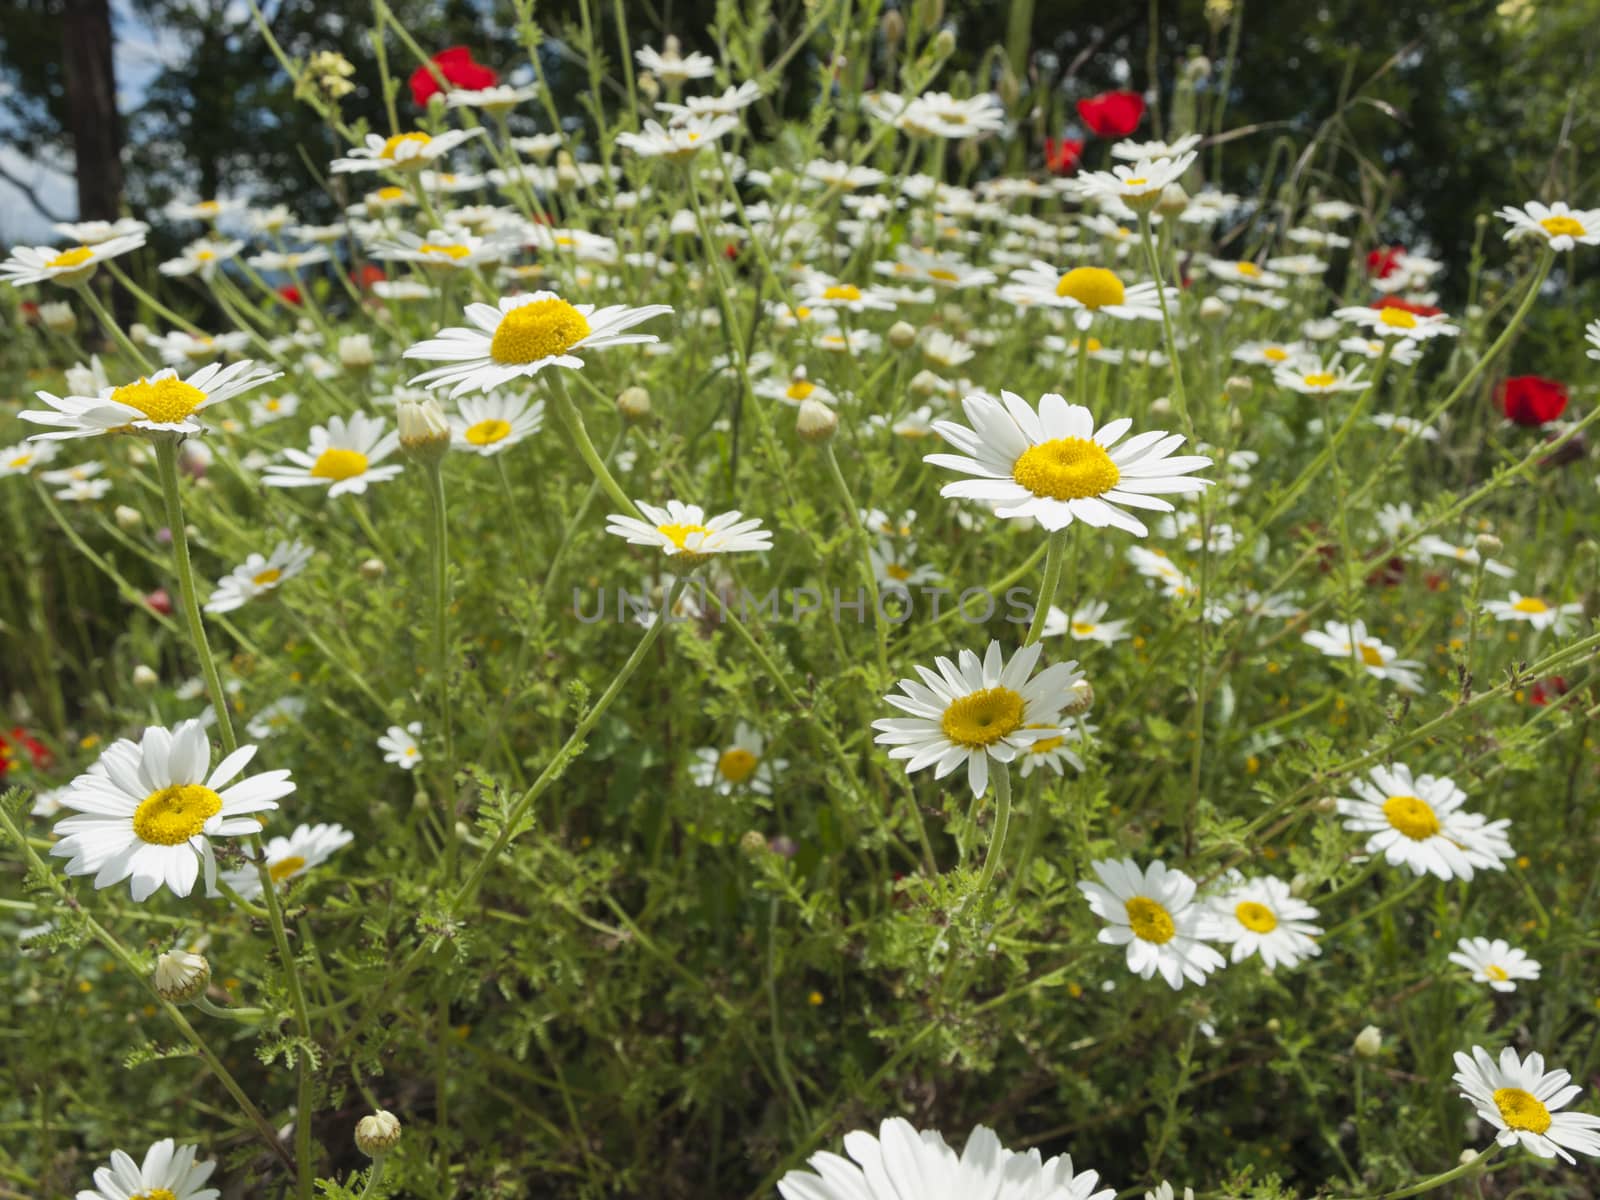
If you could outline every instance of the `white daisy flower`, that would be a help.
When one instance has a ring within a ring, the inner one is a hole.
[[[1136,162],[1142,160],[1165,159],[1175,159],[1197,149],[1201,141],[1201,135],[1190,132],[1169,143],[1158,140],[1139,142],[1124,139],[1111,145],[1111,156],[1120,160]]]
[[[1349,337],[1340,340],[1338,344],[1340,351],[1375,360],[1383,357],[1386,351],[1391,362],[1403,366],[1413,365],[1421,358],[1421,351],[1415,342],[1405,339],[1394,341]]]
[[[1376,678],[1394,681],[1402,691],[1419,692],[1423,689],[1417,671],[1422,665],[1420,661],[1398,658],[1398,651],[1369,634],[1363,621],[1359,619],[1348,625],[1338,621],[1325,622],[1324,630],[1309,630],[1302,635],[1302,641],[1330,657],[1347,661],[1358,658],[1364,670]]]
[[[458,402],[458,413],[448,416],[454,448],[483,456],[497,454],[535,434],[543,427],[544,403],[521,395],[496,394],[462,397]]]
[[[113,1151],[108,1165],[96,1169],[93,1176],[95,1188],[78,1191],[75,1200],[217,1200],[219,1189],[205,1187],[217,1164],[213,1161],[196,1162],[197,1145],[178,1146],[171,1137],[151,1144],[141,1165],[120,1149]]]
[[[1279,386],[1307,395],[1325,395],[1366,390],[1369,381],[1362,377],[1363,367],[1357,366],[1348,370],[1340,365],[1340,360],[1337,355],[1331,362],[1325,364],[1319,360],[1308,358],[1274,369],[1274,382]]]
[[[1070,615],[1056,606],[1050,606],[1041,636],[1048,637],[1068,634],[1075,640],[1087,640],[1109,645],[1127,638],[1127,620],[1104,621],[1104,617],[1109,608],[1108,602],[1091,600],[1079,605]]]
[[[1571,625],[1569,618],[1583,615],[1583,604],[1576,602],[1553,605],[1536,596],[1525,596],[1512,589],[1507,600],[1490,600],[1483,603],[1483,610],[1494,616],[1498,622],[1517,621],[1528,623],[1537,631],[1552,630],[1559,635],[1565,633]]]
[[[1255,262],[1247,260],[1235,260],[1211,259],[1206,265],[1209,273],[1230,283],[1242,284],[1248,287],[1283,288],[1288,282],[1287,278],[1267,270]]]
[[[422,731],[421,721],[413,721],[403,727],[396,725],[390,726],[376,743],[384,753],[384,761],[395,764],[405,770],[413,770],[422,760],[419,743]]]
[[[1165,187],[1180,180],[1198,156],[1191,149],[1172,157],[1153,157],[1137,159],[1132,166],[1117,164],[1108,171],[1086,171],[1072,181],[1072,189],[1079,198],[1112,199],[1128,204],[1159,195]]]
[[[453,89],[448,92],[445,99],[447,108],[479,108],[494,113],[505,113],[521,104],[529,102],[537,97],[538,91],[531,87],[517,87],[503,84],[474,90]]]
[[[1441,336],[1457,336],[1460,332],[1459,327],[1451,324],[1444,314],[1420,315],[1396,306],[1375,307],[1365,306],[1337,308],[1332,315],[1337,318],[1371,330],[1382,339],[1409,339],[1415,341]]]
[[[1470,566],[1476,566],[1481,562],[1485,571],[1503,578],[1514,578],[1514,569],[1493,559],[1484,559],[1474,547],[1464,547],[1455,545],[1435,534],[1427,534],[1418,538],[1414,544],[1414,549],[1425,556],[1449,558]],[[1403,505],[1405,520],[1403,524],[1395,520],[1392,527],[1383,520],[1384,514],[1380,512],[1380,521],[1389,537],[1397,536],[1414,523],[1409,506]]]
[[[1503,855],[1482,853],[1482,846],[1474,846],[1474,837],[1488,828],[1479,815],[1459,812],[1467,796],[1450,778],[1425,775],[1414,777],[1407,766],[1396,764],[1372,768],[1368,778],[1351,781],[1358,799],[1338,798],[1337,807],[1349,831],[1370,834],[1364,848],[1368,854],[1382,853],[1389,865],[1410,867],[1415,875],[1432,874],[1445,881],[1456,878],[1471,880],[1476,868],[1503,870]],[[1496,835],[1510,822],[1494,822]]]
[[[943,485],[941,495],[995,503],[997,515],[1006,518],[1036,518],[1046,530],[1060,530],[1078,519],[1095,528],[1113,526],[1143,537],[1149,533],[1145,525],[1118,505],[1170,513],[1173,506],[1159,495],[1198,493],[1211,482],[1187,474],[1212,463],[1204,456],[1168,457],[1184,442],[1184,436],[1157,431],[1142,433],[1117,446],[1133,422],[1126,417],[1096,428],[1089,410],[1052,393],[1042,396],[1037,412],[1015,393],[1003,391],[1001,402],[980,394],[967,395],[962,404],[972,429],[949,421],[934,422],[936,431],[962,454],[930,454],[923,461],[977,477]]]
[[[848,1132],[842,1141],[847,1157],[821,1151],[808,1159],[809,1170],[790,1170],[776,1184],[782,1200],[977,1200],[1113,1200],[1113,1189],[1095,1190],[1099,1177],[1096,1171],[1075,1172],[1070,1154],[1043,1160],[1037,1148],[1024,1152],[1006,1150],[992,1130],[980,1125],[973,1129],[960,1156],[935,1131],[919,1131],[901,1117],[883,1120],[876,1135],[863,1131]]]
[[[1059,734],[1060,712],[1075,699],[1073,688],[1083,677],[1074,660],[1055,664],[1029,679],[1043,649],[1040,643],[1019,649],[1007,665],[998,642],[991,641],[982,660],[971,650],[960,651],[956,663],[945,657],[935,659],[936,671],[919,665],[915,668],[921,680],[899,680],[900,694],[891,693],[884,700],[908,716],[875,720],[876,744],[891,746],[889,758],[906,760],[908,775],[934,765],[936,779],[943,779],[965,764],[973,796],[982,796],[988,785],[990,759],[1002,764],[1013,762],[1031,743]]]
[[[1097,313],[1124,320],[1141,319],[1159,321],[1161,317],[1160,299],[1161,285],[1151,281],[1128,285],[1114,272],[1101,267],[1076,267],[1062,273],[1045,261],[1036,259],[1029,266],[1012,271],[1009,282],[1000,289],[1000,297],[1020,307],[1054,307],[1072,310],[1075,324],[1079,330],[1087,329]],[[1175,305],[1179,294],[1175,288],[1166,288],[1166,299]]]
[[[248,203],[244,198],[215,198],[192,202],[173,200],[164,207],[163,214],[170,219],[178,221],[185,220],[214,222],[221,217],[234,215],[243,211]]]
[[[298,724],[306,709],[306,701],[296,696],[286,696],[270,703],[256,714],[246,725],[247,735],[258,740],[263,740],[281,733]],[[201,685],[199,695],[203,690],[203,681],[198,681]]]
[[[1159,972],[1171,989],[1180,990],[1185,979],[1202,986],[1209,974],[1223,968],[1227,960],[1204,940],[1216,935],[1204,905],[1195,903],[1196,884],[1188,875],[1156,861],[1142,871],[1133,859],[1095,861],[1090,865],[1101,882],[1081,881],[1077,884],[1095,914],[1109,923],[1097,936],[1102,943],[1126,946],[1127,967],[1145,980]]]
[[[1232,944],[1231,961],[1237,964],[1254,954],[1259,954],[1266,969],[1292,968],[1321,951],[1315,940],[1324,930],[1311,922],[1319,915],[1315,908],[1294,897],[1287,882],[1271,877],[1247,880],[1234,871],[1226,891],[1211,901],[1216,940]]]
[[[1275,368],[1313,356],[1309,347],[1300,342],[1284,342],[1250,341],[1241,344],[1232,351],[1232,357],[1238,361]]]
[[[372,257],[386,261],[408,262],[439,270],[470,270],[479,266],[499,264],[518,250],[517,241],[503,236],[479,236],[461,229],[453,229],[448,231],[432,230],[424,237],[407,231],[401,231],[373,240],[369,248]]]
[[[862,288],[854,284],[815,274],[807,279],[801,289],[803,293],[798,300],[799,306],[823,309],[841,309],[854,313],[870,311],[893,311],[897,304],[881,290],[872,287]]]
[[[548,366],[581,369],[584,361],[573,352],[657,341],[657,335],[622,332],[644,321],[673,310],[665,305],[595,307],[591,304],[573,305],[549,291],[500,298],[497,306],[477,303],[468,306],[464,313],[475,328],[452,327],[407,349],[403,357],[447,363],[422,373],[408,382],[433,388],[450,387],[452,399],[470,391],[489,392],[518,377],[532,377]]]
[[[1022,748],[1017,759],[1022,777],[1027,778],[1034,772],[1048,767],[1058,775],[1065,775],[1065,763],[1081,773],[1085,768],[1082,759],[1068,745],[1080,739],[1080,732],[1070,721],[1057,727],[1042,723],[1031,728],[1044,731],[1044,735]]]
[[[1495,214],[1510,225],[1504,236],[1508,242],[1531,236],[1541,238],[1556,252],[1571,250],[1576,244],[1592,245],[1600,243],[1600,210],[1575,210],[1560,200],[1548,206],[1533,200],[1520,208],[1505,206]]]
[[[698,787],[715,789],[720,795],[730,795],[736,788],[744,787],[757,794],[771,796],[777,776],[789,765],[784,760],[765,757],[765,740],[759,731],[741,720],[736,726],[731,744],[724,748],[708,747],[697,749],[690,770],[692,780]]]
[[[993,271],[978,267],[955,255],[937,253],[915,248],[903,243],[896,248],[896,258],[892,261],[879,261],[874,264],[875,272],[902,281],[930,282],[939,288],[955,290],[995,283],[997,278]]]
[[[1408,416],[1385,413],[1375,413],[1368,418],[1373,425],[1425,441],[1439,441],[1439,435],[1437,430],[1421,421]]]
[[[940,577],[937,569],[928,564],[913,564],[917,554],[915,543],[908,539],[880,537],[869,547],[869,558],[876,581],[881,589],[909,593],[911,588],[935,581]]]
[[[787,378],[780,376],[769,376],[755,382],[752,389],[755,395],[797,406],[807,399],[830,405],[837,404],[838,397],[829,389],[810,379],[804,366],[797,366]]]
[[[652,74],[665,86],[675,87],[693,79],[708,78],[715,73],[716,63],[710,56],[697,52],[692,52],[686,56],[681,53],[681,44],[675,36],[668,35],[660,52],[648,45],[636,51],[634,55],[639,66]]]
[[[242,607],[251,600],[273,591],[283,582],[302,572],[312,556],[312,548],[297,541],[279,541],[269,556],[251,553],[244,563],[219,581],[213,593],[204,606],[205,611],[213,613],[227,613]]]
[[[250,335],[241,331],[215,335],[191,334],[179,329],[148,340],[148,345],[168,365],[176,368],[194,363],[205,362],[245,352],[250,343]]]
[[[33,440],[61,440],[137,431],[159,434],[201,434],[206,428],[194,416],[211,406],[279,377],[282,373],[244,360],[226,366],[215,362],[183,380],[169,367],[125,386],[103,389],[98,395],[57,397],[41,390],[35,394],[50,407],[44,410],[24,410],[17,415],[34,424],[56,427],[53,431],[34,435]]]
[[[237,256],[244,248],[244,242],[209,238],[203,238],[188,244],[177,258],[164,261],[157,266],[161,274],[171,277],[184,277],[198,274],[203,279],[209,280],[221,264]]]
[[[482,126],[467,129],[456,129],[434,136],[416,130],[387,137],[376,134],[367,134],[364,146],[351,150],[349,156],[332,160],[331,169],[334,173],[363,172],[381,170],[412,170],[435,164],[445,154],[485,131]]]
[[[1458,940],[1457,949],[1447,956],[1448,961],[1461,967],[1469,972],[1474,982],[1487,983],[1495,991],[1508,993],[1516,990],[1515,980],[1538,980],[1542,966],[1523,951],[1512,947],[1503,939],[1488,939],[1480,937],[1465,937]]]
[[[36,441],[21,443],[0,449],[0,477],[29,474],[36,468],[53,460],[59,451],[59,444],[53,441]]]
[[[0,279],[15,286],[49,281],[66,286],[75,286],[88,279],[100,263],[144,246],[145,234],[140,232],[115,237],[99,242],[68,247],[20,246],[13,247],[10,257],[0,263]]]
[[[314,247],[310,249],[291,252],[263,251],[246,259],[247,264],[259,271],[282,272],[295,272],[305,267],[326,263],[330,261],[330,252],[324,247]]]
[[[1570,1084],[1570,1073],[1564,1070],[1546,1071],[1543,1056],[1535,1051],[1522,1060],[1512,1047],[1504,1048],[1497,1062],[1483,1047],[1473,1046],[1471,1057],[1459,1051],[1453,1056],[1457,1071],[1452,1080],[1462,1089],[1461,1095],[1475,1106],[1479,1117],[1499,1130],[1495,1141],[1502,1146],[1520,1145],[1535,1156],[1575,1162],[1571,1151],[1600,1158],[1600,1118],[1589,1114],[1559,1111],[1575,1100],[1582,1090]]]
[[[258,427],[294,416],[298,409],[299,397],[291,392],[281,394],[258,397],[250,401],[247,412],[252,427]]]
[[[57,823],[53,831],[63,839],[51,847],[51,855],[70,859],[65,868],[68,875],[93,875],[97,890],[130,878],[132,898],[141,903],[164,884],[177,896],[190,895],[203,862],[207,896],[215,896],[216,863],[209,838],[251,835],[261,830],[253,814],[278,808],[277,800],[295,790],[287,770],[268,771],[227,786],[254,757],[257,747],[245,744],[224,759],[207,775],[211,749],[199,721],[189,720],[170,730],[152,725],[138,743],[123,738],[112,744],[98,761],[104,772],[87,772],[72,781],[61,805],[78,813]]]
[[[948,92],[928,92],[907,101],[892,120],[897,128],[911,137],[941,137],[953,140],[963,140],[1003,131],[1006,127],[1005,110],[997,95],[986,93],[959,99]],[[882,104],[880,92],[879,112]]]
[[[324,862],[335,852],[351,842],[354,835],[337,824],[320,824],[313,826],[301,824],[288,836],[274,836],[264,847],[264,857],[269,875],[275,884],[282,884],[309,871]],[[223,881],[243,898],[252,901],[262,894],[259,871],[253,863],[224,874]]]
[[[717,554],[771,550],[771,532],[762,529],[759,518],[743,519],[739,511],[728,512],[708,519],[700,505],[687,504],[669,499],[664,508],[637,501],[637,507],[647,520],[616,514],[608,515],[606,532],[623,538],[630,544],[656,547],[685,567],[696,566]]]
[[[654,120],[646,120],[640,133],[625,131],[615,134],[615,143],[641,157],[658,157],[673,160],[684,160],[713,145],[724,135],[740,127],[740,121],[731,115],[686,115],[665,128]]]
[[[668,114],[673,124],[697,116],[732,116],[753,104],[762,96],[761,87],[756,81],[748,80],[735,87],[729,86],[720,96],[693,96],[686,98],[683,103],[657,102],[655,106],[656,110]]]
[[[884,183],[888,177],[884,172],[875,168],[828,160],[815,159],[806,163],[803,169],[802,178],[809,186],[828,188],[838,191],[851,191]]]
[[[312,427],[308,451],[288,448],[282,452],[289,463],[270,464],[263,473],[263,481],[267,486],[284,487],[327,486],[330,499],[345,494],[363,494],[369,484],[391,480],[403,470],[402,464],[376,465],[399,449],[399,433],[388,429],[386,420],[358,412],[347,418],[335,414],[326,424]]]
[[[1585,327],[1586,340],[1591,348],[1586,351],[1586,356],[1593,360],[1600,360],[1600,318],[1588,323]]]
[[[142,221],[130,218],[122,218],[112,222],[94,220],[81,222],[57,222],[52,225],[53,232],[78,244],[95,245],[121,237],[148,234],[150,226]]]

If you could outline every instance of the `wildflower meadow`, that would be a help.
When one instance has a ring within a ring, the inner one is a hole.
[[[1446,43],[1395,45],[1324,108],[1242,119],[1247,69],[1291,92],[1299,63],[1251,51],[1278,14],[1234,0],[1143,8],[1079,32],[1047,4],[728,0],[686,16],[640,2],[479,5],[477,43],[444,17],[372,2],[321,42],[273,6],[241,0],[225,45],[259,82],[186,110],[196,146],[241,103],[307,182],[288,197],[242,166],[154,202],[137,190],[0,250],[0,511],[4,511],[0,845],[0,1198],[104,1200],[649,1197],[653,1200],[1233,1200],[1584,1197],[1600,1194],[1600,626],[1600,478],[1591,448],[1600,407],[1600,182],[1584,156],[1600,133],[1587,103],[1530,107],[1516,135],[1543,155],[1449,196],[1408,208],[1427,171],[1385,148],[1411,118],[1389,88]],[[1507,54],[1558,6],[1505,2],[1473,17]],[[107,181],[78,132],[80,200]]]

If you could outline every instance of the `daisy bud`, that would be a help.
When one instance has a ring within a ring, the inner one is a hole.
[[[932,44],[933,53],[940,58],[945,58],[952,54],[956,47],[956,38],[954,32],[947,27],[940,29]]]
[[[1501,539],[1491,533],[1481,533],[1475,538],[1474,547],[1481,556],[1489,557],[1499,553],[1503,550],[1503,543]]]
[[[625,389],[617,396],[616,404],[619,413],[628,423],[637,424],[651,417],[651,399],[648,391],[644,387],[632,386]]]
[[[356,1146],[365,1155],[374,1158],[386,1153],[399,1143],[402,1131],[400,1123],[392,1113],[381,1109],[359,1120],[354,1137]]]
[[[896,321],[887,332],[888,341],[894,348],[904,350],[914,345],[917,337],[917,330],[906,321]]]
[[[139,664],[133,670],[131,677],[134,686],[142,690],[148,690],[156,686],[160,682],[158,673],[145,664]]]
[[[138,510],[125,505],[118,505],[114,511],[114,518],[119,528],[125,531],[129,531],[139,526],[142,521],[142,515]]]
[[[1317,813],[1324,815],[1330,815],[1337,812],[1338,801],[1336,797],[1330,796],[1322,796],[1314,803],[1313,808]]]
[[[996,86],[996,90],[1003,104],[1009,109],[1015,106],[1020,95],[1020,85],[1016,76],[1009,66],[1004,66],[1001,71]]]
[[[1311,882],[1308,876],[1303,873],[1296,873],[1290,881],[1290,895],[1296,898],[1301,898],[1310,890]]]
[[[899,44],[905,33],[905,19],[898,9],[889,9],[884,13],[880,22],[880,31],[886,44],[891,50]]]
[[[1095,695],[1092,686],[1087,679],[1080,679],[1071,686],[1072,700],[1061,710],[1063,717],[1075,717],[1080,716],[1090,711],[1094,703]]]
[[[1189,207],[1189,196],[1180,183],[1173,182],[1165,186],[1157,198],[1155,210],[1164,216],[1173,217],[1180,215]]]
[[[1204,299],[1201,303],[1199,314],[1201,319],[1210,322],[1219,322],[1225,319],[1231,311],[1228,305],[1217,297],[1212,296]]]
[[[558,190],[571,191],[577,188],[580,182],[579,175],[573,159],[570,153],[562,150],[557,157],[556,178]]]
[[[1206,79],[1212,71],[1212,62],[1203,54],[1195,53],[1184,63],[1183,72],[1190,83],[1196,84]]]
[[[1463,1149],[1458,1157],[1458,1163],[1463,1166],[1467,1166],[1474,1163],[1480,1156],[1479,1151],[1471,1147],[1467,1147]],[[1481,1173],[1481,1168],[1475,1172],[1473,1174]]]
[[[1247,398],[1252,394],[1254,385],[1252,380],[1245,376],[1230,376],[1224,384],[1224,394],[1230,401],[1237,402]]]
[[[1233,0],[1205,0],[1204,9],[1205,18],[1213,33],[1219,33],[1232,17],[1234,6]]]
[[[909,382],[909,389],[913,394],[924,397],[930,397],[942,391],[943,387],[942,381],[938,375],[925,369],[917,372]]]
[[[204,992],[209,983],[211,974],[209,963],[203,955],[189,953],[181,950],[173,950],[158,957],[153,979],[154,990],[165,1001],[175,1004],[188,1003]]]
[[[653,103],[660,95],[660,84],[652,72],[645,72],[640,75],[637,81],[638,90],[645,98]]]
[[[39,316],[46,328],[59,333],[70,333],[76,328],[77,320],[70,304],[65,302],[55,302],[40,305]]]
[[[1382,1047],[1382,1033],[1375,1025],[1367,1025],[1360,1032],[1354,1040],[1353,1049],[1358,1056],[1369,1059],[1375,1058],[1380,1054]]]
[[[1266,1023],[1266,1030],[1270,1033],[1275,1034],[1281,1032],[1281,1021],[1275,1017],[1269,1019]]]
[[[129,328],[128,333],[131,341],[142,344],[148,343],[154,335],[148,326],[140,322],[135,322]]]
[[[338,354],[341,365],[349,370],[358,371],[370,369],[375,364],[375,355],[370,336],[366,334],[341,336],[338,345]]]
[[[436,400],[430,398],[420,401],[402,398],[397,405],[397,417],[401,449],[419,461],[437,463],[447,454],[451,438],[450,427]]]
[[[750,830],[743,834],[740,839],[739,846],[742,853],[749,859],[757,859],[770,851],[766,836],[758,831]]]
[[[369,581],[375,581],[381,579],[386,574],[386,566],[380,558],[370,557],[359,564],[358,571],[363,578]]]
[[[1150,411],[1153,415],[1162,416],[1170,415],[1173,410],[1171,401],[1168,397],[1163,396],[1157,398],[1150,403]]]
[[[838,425],[838,417],[830,407],[816,400],[806,398],[800,402],[796,423],[796,432],[801,439],[810,443],[820,443],[828,441],[833,437]]]

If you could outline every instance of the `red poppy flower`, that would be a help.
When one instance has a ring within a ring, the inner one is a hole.
[[[472,60],[472,52],[467,46],[450,47],[434,55],[432,60],[439,72],[454,89],[476,91],[495,86],[499,77],[495,70]],[[409,78],[409,85],[414,102],[419,107],[425,107],[432,96],[443,90],[428,67],[424,66],[416,69]]]
[[[1120,138],[1132,133],[1139,125],[1145,113],[1145,101],[1139,93],[1128,91],[1113,91],[1077,101],[1077,111],[1086,126],[1096,135],[1105,138]]]
[[[171,615],[173,608],[172,600],[169,592],[165,589],[161,588],[148,593],[144,598],[145,605],[156,613],[163,615]]]
[[[1084,141],[1064,138],[1060,139],[1046,138],[1044,142],[1044,151],[1045,165],[1052,174],[1065,176],[1074,173],[1079,166],[1085,145]]]
[[[1405,247],[1398,245],[1382,247],[1370,251],[1367,257],[1367,271],[1369,275],[1381,279],[1386,278],[1392,274],[1397,267],[1399,257],[1405,253]]]
[[[1499,401],[1502,412],[1510,421],[1523,426],[1540,426],[1560,416],[1567,406],[1569,398],[1567,387],[1559,381],[1537,376],[1508,377],[1502,384],[1499,391]]]
[[[362,290],[369,290],[374,283],[387,280],[387,276],[385,272],[374,264],[369,263],[361,266],[359,270],[352,273],[351,279]]]
[[[1565,695],[1569,689],[1567,681],[1562,676],[1553,676],[1535,683],[1528,692],[1528,699],[1533,705],[1544,706]]]
[[[52,764],[53,758],[47,747],[32,737],[22,727],[15,727],[7,734],[0,734],[0,776],[4,775],[13,767],[18,765],[20,752],[25,752],[32,765],[37,768],[43,768]]]
[[[287,305],[297,307],[303,303],[303,297],[298,287],[291,284],[285,284],[276,289],[276,294],[281,301]]]
[[[1386,296],[1372,303],[1370,307],[1376,309],[1395,308],[1419,316],[1434,316],[1441,315],[1443,310],[1436,307],[1409,301],[1393,296]]]

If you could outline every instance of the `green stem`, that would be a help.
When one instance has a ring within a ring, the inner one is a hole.
[[[1166,296],[1166,285],[1151,234],[1150,218],[1148,212],[1140,214],[1140,231],[1149,270],[1156,285],[1163,326],[1165,345],[1173,378],[1173,396],[1188,439],[1192,444],[1195,439],[1194,427],[1188,410],[1178,347]]]
[[[840,495],[860,547],[861,565],[872,610],[872,623],[874,628],[879,672],[886,678],[889,673],[887,648],[888,624],[882,610],[879,590],[871,559],[871,538],[862,521],[859,508],[840,469],[831,444],[823,444],[823,455],[834,483]]]
[[[444,743],[444,793],[446,800],[446,879],[453,877],[457,851],[456,820],[454,789],[454,749],[450,695],[450,662],[448,632],[448,530],[445,491],[439,462],[426,463],[425,473],[432,520],[429,527],[432,613],[433,620],[432,637],[439,719]]]
[[[987,850],[977,889],[979,896],[986,895],[1001,858],[1009,827],[1012,804],[1012,792],[1008,764],[994,763],[991,767],[991,777],[996,798],[996,814],[995,825]]]
[[[1068,533],[1067,527],[1053,532],[1050,536],[1040,593],[1036,598],[1034,613],[1029,629],[1023,643],[1024,648],[1040,640],[1054,598],[1059,587]]]
[[[85,280],[76,286],[76,290],[102,326],[141,370],[146,373],[153,373],[155,369],[150,361],[121,328],[113,315],[109,312],[96,294],[89,280]]]
[[[1416,1184],[1362,1200],[1398,1200],[1432,1191],[1480,1170],[1503,1149],[1497,1144],[1476,1155],[1473,1159],[1441,1174],[1427,1178]]]
[[[623,513],[642,520],[643,516],[619,485],[596,450],[585,428],[581,415],[574,405],[561,378],[559,369],[553,369],[545,373],[550,385],[551,407],[558,422],[575,449],[610,498],[619,505]]]

